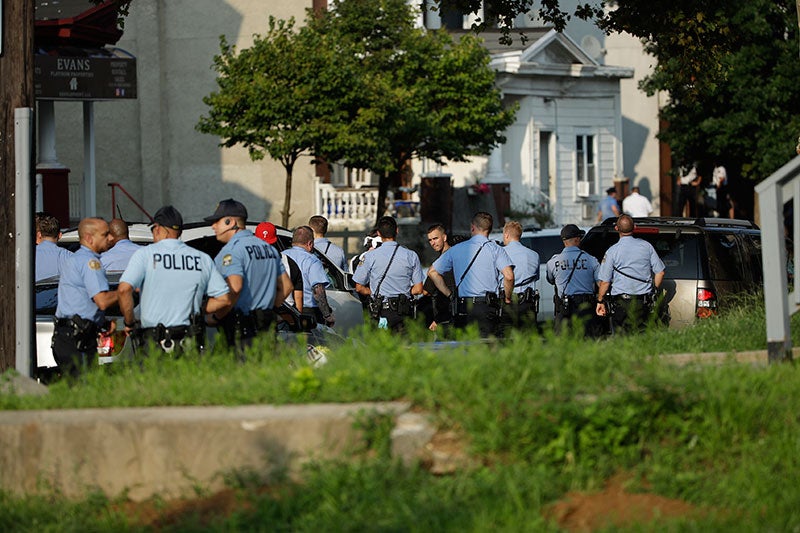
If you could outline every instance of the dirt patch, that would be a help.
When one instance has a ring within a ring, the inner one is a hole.
[[[698,515],[698,509],[687,502],[647,493],[630,493],[623,490],[627,476],[619,475],[608,481],[604,490],[598,493],[568,493],[565,498],[549,507],[545,513],[546,517],[557,522],[560,527],[568,531],[577,532],[588,532],[613,526],[622,527],[638,524],[647,524],[661,518],[677,518]]]

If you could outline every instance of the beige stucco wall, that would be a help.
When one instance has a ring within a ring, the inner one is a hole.
[[[285,20],[293,16],[301,22],[311,1],[285,0],[171,0],[167,2],[152,0],[135,0],[125,23],[125,35],[117,46],[137,56],[138,96],[136,100],[95,103],[97,200],[97,214],[106,217],[112,213],[108,182],[119,181],[151,214],[161,205],[171,203],[181,210],[186,221],[197,220],[213,211],[216,201],[232,196],[248,205],[251,219],[269,219],[279,223],[283,205],[285,171],[279,163],[272,161],[253,162],[243,148],[219,148],[217,138],[197,132],[194,126],[207,109],[201,98],[216,89],[215,74],[211,68],[213,56],[219,51],[219,35],[241,48],[249,46],[255,33],[265,34],[269,14]],[[71,169],[70,182],[80,182],[83,174],[83,108],[79,102],[64,102],[56,104],[57,150],[59,161]],[[314,168],[307,157],[295,166],[291,225],[306,221],[313,208],[311,191]],[[143,220],[131,202],[117,198],[126,219]]]

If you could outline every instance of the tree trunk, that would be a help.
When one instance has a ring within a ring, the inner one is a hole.
[[[0,180],[4,194],[0,195],[0,249],[4,250],[0,263],[0,316],[4,317],[0,324],[0,372],[16,367],[15,278],[15,203],[15,178],[16,168],[15,153],[14,116],[16,108],[33,107],[34,102],[33,79],[33,36],[34,0],[2,0],[4,8],[2,15],[5,22],[2,26],[2,54],[0,62]]]
[[[281,224],[284,228],[289,228],[289,220],[291,215],[290,208],[291,204],[293,171],[294,161],[289,162],[285,162],[284,167],[286,172],[285,187],[285,194],[283,210],[281,212],[282,217]]]

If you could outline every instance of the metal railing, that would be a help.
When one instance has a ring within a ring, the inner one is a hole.
[[[790,326],[790,316],[800,309],[800,295],[795,286],[789,294],[786,237],[790,237],[793,244],[792,256],[794,265],[797,265],[800,254],[800,155],[782,167],[754,188],[758,194],[762,243],[762,259],[764,275],[764,294],[766,314],[766,329],[768,357],[770,361],[792,361],[792,346]],[[791,200],[791,224],[787,223],[784,216],[784,205]],[[791,227],[791,235],[786,234]]]
[[[139,202],[135,200],[121,184],[114,182],[108,184],[111,189],[111,208],[112,218],[116,218],[118,214],[120,219],[123,216],[119,212],[118,206],[116,202],[116,189],[119,189],[148,219],[148,220],[152,222],[153,218],[144,208]]]

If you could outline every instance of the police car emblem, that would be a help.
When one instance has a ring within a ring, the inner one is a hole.
[[[100,261],[96,259],[93,259],[89,260],[88,265],[91,270],[98,270],[102,269]]]
[[[223,257],[222,264],[224,266],[230,266],[232,263],[232,258],[231,254],[227,254]]]

